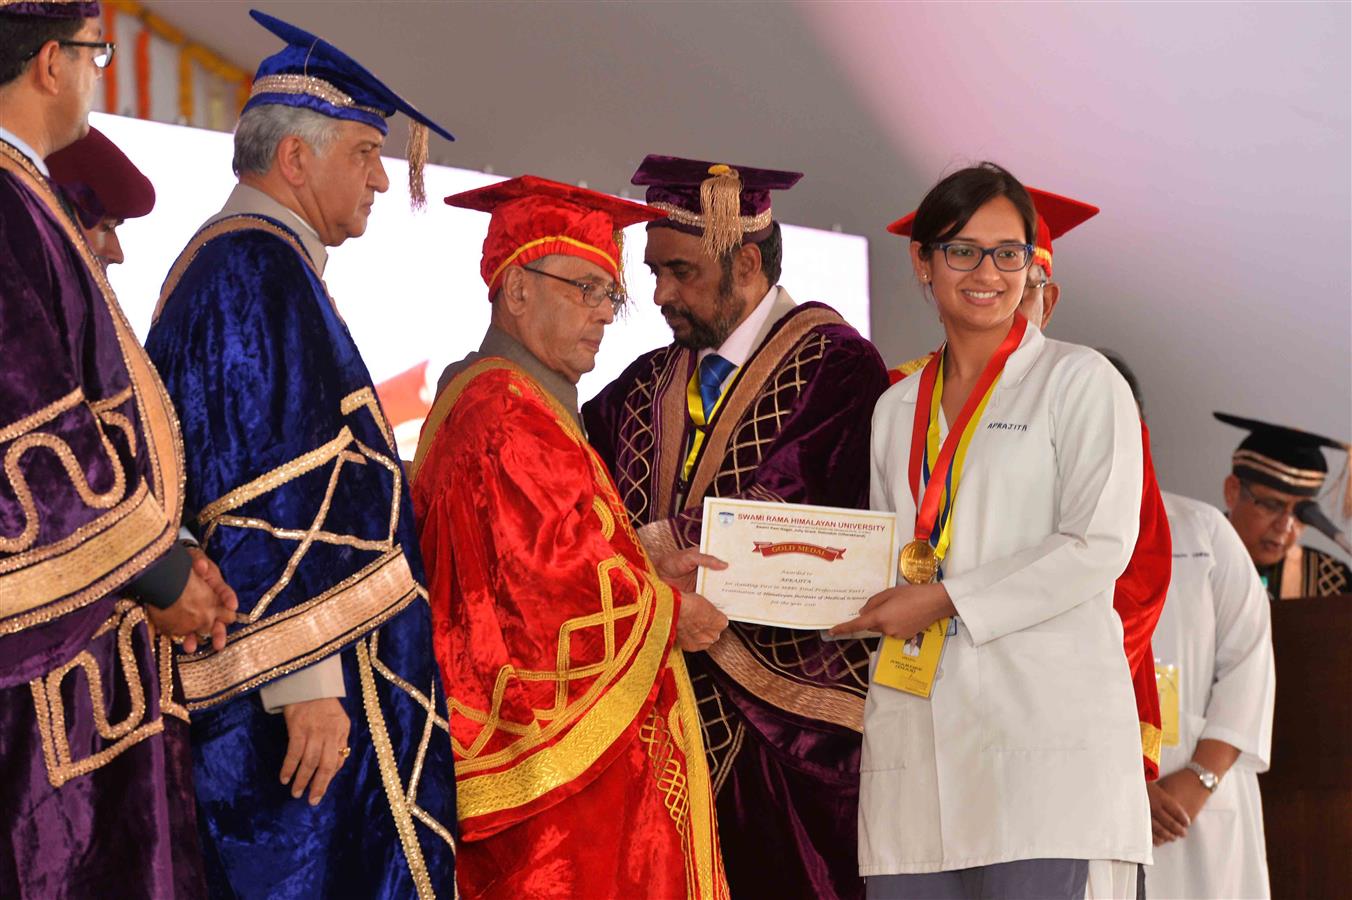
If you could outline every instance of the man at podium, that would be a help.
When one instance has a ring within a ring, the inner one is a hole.
[[[1352,571],[1346,563],[1325,552],[1301,545],[1299,540],[1305,526],[1300,507],[1322,492],[1329,470],[1321,448],[1325,447],[1347,452],[1348,444],[1307,432],[1217,412],[1217,420],[1251,432],[1232,455],[1232,472],[1225,480],[1224,493],[1230,521],[1239,534],[1273,600],[1352,593]],[[1348,484],[1342,512],[1345,517],[1352,514],[1352,484]]]

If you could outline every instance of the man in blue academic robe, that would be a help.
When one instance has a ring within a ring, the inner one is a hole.
[[[368,372],[323,282],[327,248],[363,233],[374,196],[389,187],[380,158],[388,115],[400,109],[413,118],[425,153],[426,126],[450,137],[331,44],[256,11],[252,16],[288,44],[261,64],[235,134],[235,167],[241,180],[223,209],[194,236],[168,275],[147,344],[179,412],[189,459],[186,486],[187,519],[240,596],[240,620],[220,653],[181,656],[179,669],[193,723],[195,779],[208,882],[221,897],[421,897],[454,895],[455,793],[445,700],[431,649],[430,618],[405,474]]]

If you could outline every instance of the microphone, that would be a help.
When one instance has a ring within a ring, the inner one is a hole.
[[[1316,529],[1330,539],[1347,553],[1352,556],[1352,545],[1347,536],[1340,531],[1329,519],[1319,505],[1314,500],[1306,500],[1296,505],[1294,515],[1299,521]]]

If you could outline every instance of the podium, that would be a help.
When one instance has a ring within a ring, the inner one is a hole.
[[[1278,898],[1331,898],[1347,896],[1352,880],[1352,595],[1272,602],[1271,608],[1276,677],[1276,697],[1270,771],[1260,778],[1272,896]]]

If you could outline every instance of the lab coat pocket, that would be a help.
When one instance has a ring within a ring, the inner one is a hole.
[[[1103,686],[1120,674],[1113,669],[1110,661],[1096,661],[1079,649],[1074,634],[1027,630],[1000,637],[977,648],[983,725],[983,749],[998,751],[1052,750],[1082,749],[1102,739],[1107,713]]]

